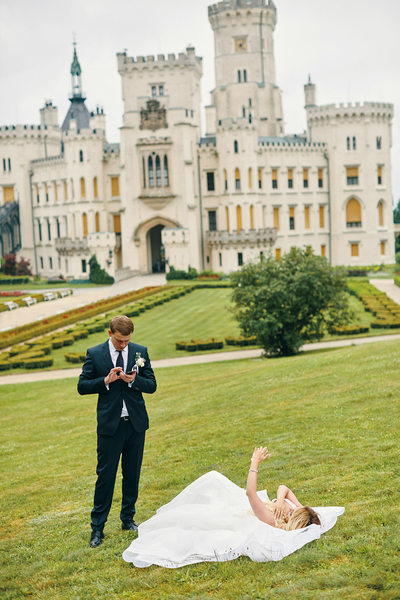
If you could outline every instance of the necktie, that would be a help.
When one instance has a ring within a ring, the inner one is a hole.
[[[116,362],[116,366],[122,368],[123,371],[124,369],[124,364],[123,360],[122,351],[119,351],[119,353]]]

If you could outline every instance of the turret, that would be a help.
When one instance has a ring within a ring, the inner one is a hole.
[[[45,125],[50,126],[48,125],[58,126],[58,112],[57,107],[53,105],[51,100],[45,102],[45,106],[40,109],[40,114],[41,126],[44,127]]]
[[[316,86],[311,81],[311,77],[309,74],[308,81],[304,86],[305,102],[305,108],[310,108],[308,107],[316,106]]]
[[[90,115],[85,103],[86,98],[83,98],[81,73],[81,69],[76,50],[76,42],[74,42],[74,49],[73,58],[71,66],[72,96],[69,99],[71,103],[69,109],[62,125],[62,130],[64,133],[73,127],[78,131],[90,128]]]

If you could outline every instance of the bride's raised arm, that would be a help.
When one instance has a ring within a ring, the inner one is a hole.
[[[267,447],[256,447],[253,453],[247,480],[246,493],[255,516],[262,521],[270,525],[275,526],[275,520],[273,514],[269,511],[267,509],[264,504],[257,495],[257,483],[258,467],[260,463],[270,457]]]

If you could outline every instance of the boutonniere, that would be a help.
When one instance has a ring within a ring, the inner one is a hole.
[[[142,367],[144,366],[146,361],[145,360],[142,356],[141,358],[141,353],[139,352],[138,351],[135,355],[135,365],[138,367]]]

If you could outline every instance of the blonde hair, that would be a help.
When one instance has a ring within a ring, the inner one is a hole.
[[[312,524],[321,525],[321,523],[318,513],[308,506],[303,506],[305,507],[300,507],[294,510],[292,514],[286,523],[280,527],[288,531],[302,528],[308,526]]]

